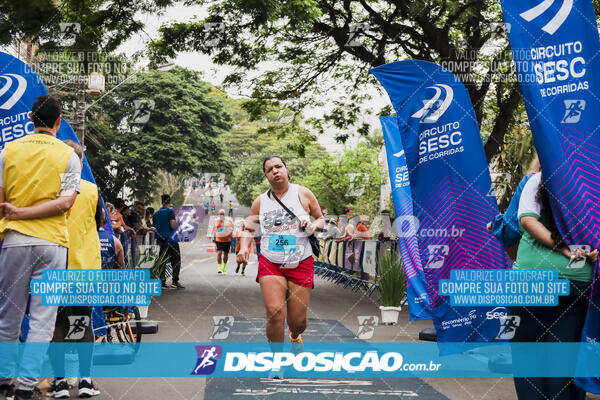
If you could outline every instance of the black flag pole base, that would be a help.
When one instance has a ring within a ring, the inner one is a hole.
[[[419,340],[436,342],[437,340],[437,334],[435,329],[433,328],[426,328],[419,332]]]
[[[147,321],[143,321],[142,323],[141,321],[141,330],[143,335],[146,334],[156,334],[158,331],[158,322]],[[134,323],[131,327],[134,334],[136,333],[136,327]]]

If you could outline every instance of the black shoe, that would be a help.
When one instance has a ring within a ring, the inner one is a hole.
[[[162,282],[161,288],[164,289],[170,289],[171,287],[166,284],[166,282]]]
[[[15,392],[14,400],[31,400],[33,396],[33,390],[25,390],[17,389]]]
[[[48,397],[59,399],[70,398],[69,387],[67,380],[63,378],[64,379],[56,379],[48,391],[46,395]]]
[[[78,396],[81,398],[87,398],[101,394],[100,393],[100,392],[97,388],[92,380],[87,378],[85,378],[80,380],[79,385]]]
[[[238,273],[240,268],[240,267],[239,263],[236,269],[235,273]]]
[[[178,282],[174,282],[171,286],[171,288],[178,289],[185,289],[185,288],[182,284]]]
[[[14,390],[13,385],[9,384],[2,384],[4,385],[0,385],[0,400],[6,400],[7,397],[12,397],[14,393]]]

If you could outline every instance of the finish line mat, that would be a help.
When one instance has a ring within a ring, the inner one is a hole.
[[[372,398],[397,398],[432,400],[449,400],[446,396],[442,395],[421,379],[417,378],[359,378],[355,379],[341,378],[322,379],[308,378],[289,378],[281,380],[269,380],[266,373],[265,378],[207,378],[204,400],[240,399],[246,397],[254,399],[305,399],[342,400]],[[246,319],[242,317],[215,317],[215,328],[213,334],[213,342],[265,342],[265,320],[261,318]],[[356,342],[355,334],[338,321],[332,320],[309,319],[306,330],[303,335],[304,342]]]

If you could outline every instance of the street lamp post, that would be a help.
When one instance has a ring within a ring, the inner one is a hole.
[[[84,146],[86,123],[86,113],[87,109],[86,94],[99,95],[105,90],[105,77],[99,72],[91,72],[87,78],[87,83],[82,81],[78,86],[74,120],[75,130],[82,146]]]

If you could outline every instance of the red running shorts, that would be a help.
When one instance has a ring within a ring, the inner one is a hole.
[[[314,288],[314,260],[312,256],[309,257],[300,262],[296,268],[281,268],[281,264],[277,264],[270,261],[265,257],[261,255],[259,262],[256,282],[259,282],[260,277],[272,275],[285,277],[287,280],[304,287]]]

